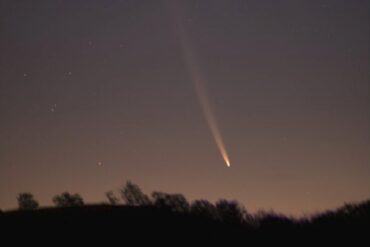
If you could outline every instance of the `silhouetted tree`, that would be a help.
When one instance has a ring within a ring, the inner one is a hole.
[[[320,213],[316,215],[311,218],[311,223],[315,228],[324,229],[330,228],[335,231],[345,231],[357,229],[358,230],[362,227],[366,228],[370,228],[370,200],[367,200],[360,203],[354,204],[349,204],[347,203],[343,206],[335,210],[330,210]]]
[[[218,212],[216,206],[214,205],[210,202],[206,200],[195,200],[191,205],[191,213],[196,216],[211,219],[217,219],[218,217]]]
[[[246,212],[244,208],[239,202],[235,201],[229,201],[222,199],[216,202],[216,206],[218,213],[218,214],[223,222],[228,223],[239,223],[237,224],[243,223]]]
[[[152,192],[152,197],[154,201],[154,205],[158,207],[168,209],[174,212],[184,213],[189,211],[190,207],[190,206],[185,197],[181,194],[171,194],[160,192]]]
[[[39,207],[39,203],[35,200],[33,194],[29,193],[20,193],[17,198],[18,204],[19,209],[22,210],[33,210],[38,208]]]
[[[151,203],[149,197],[145,194],[142,191],[139,187],[139,186],[135,184],[130,181],[127,181],[125,186],[121,189],[121,193],[122,197],[126,204],[126,205],[135,206],[141,206],[150,205]]]
[[[65,192],[61,194],[54,197],[53,196],[53,201],[57,207],[71,207],[80,206],[84,205],[84,202],[82,198],[79,194],[70,194],[69,192]]]
[[[276,229],[283,230],[288,228],[293,225],[294,221],[290,218],[282,214],[277,213],[273,211],[265,211],[261,210],[256,213],[255,216],[256,221],[259,228],[263,228],[265,230],[272,229]]]
[[[363,218],[369,219],[370,217],[370,200],[367,200],[363,202],[358,204],[353,204],[345,203],[344,206],[341,207],[336,210],[335,213],[343,218],[347,218],[349,217],[354,218],[358,218],[365,219]]]
[[[117,205],[119,201],[119,200],[115,195],[113,191],[107,191],[109,192],[105,192],[107,193],[105,194],[107,198],[109,203],[112,205]]]

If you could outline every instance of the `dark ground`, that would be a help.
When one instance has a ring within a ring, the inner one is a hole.
[[[220,245],[232,246],[236,244],[241,246],[267,244],[277,244],[301,246],[306,245],[324,245],[333,246],[337,244],[352,246],[368,246],[370,237],[370,200],[361,203],[347,205],[332,211],[328,211],[308,219],[293,219],[272,213],[257,219],[252,217],[243,221],[233,221],[217,220],[188,213],[177,213],[170,210],[151,206],[144,206],[136,207],[130,206],[90,205],[78,207],[62,208],[43,208],[35,210],[20,210],[0,212],[0,220],[1,238],[10,240],[14,244],[0,246],[14,246],[19,242],[25,242],[30,244],[46,242],[53,246],[59,243],[69,243],[73,246],[78,244],[84,246],[90,243],[108,245],[112,244],[137,246],[142,243],[161,244],[169,244],[173,246],[184,245]]]

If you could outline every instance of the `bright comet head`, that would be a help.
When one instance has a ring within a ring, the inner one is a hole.
[[[228,167],[230,167],[231,166],[230,161],[227,160],[225,161]]]

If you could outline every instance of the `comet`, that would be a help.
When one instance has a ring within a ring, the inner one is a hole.
[[[175,4],[176,1],[168,1],[168,6],[170,6],[170,13],[172,14],[172,18],[175,20],[176,28],[175,28],[178,38],[180,42],[181,51],[184,62],[194,86],[195,92],[197,96],[198,101],[201,107],[208,126],[219,151],[227,167],[231,167],[230,159],[223,140],[220,129],[219,129],[216,118],[212,110],[212,109],[205,85],[205,82],[200,71],[200,67],[197,62],[198,60],[194,52],[181,19],[180,20],[181,13],[180,15],[181,9],[177,6]]]
[[[204,85],[200,79],[199,74],[192,74],[193,81],[198,100],[202,109],[209,128],[212,135],[220,153],[223,159],[227,166],[227,168],[231,166],[228,154],[219,128],[217,124],[217,122],[212,110],[207,92]]]

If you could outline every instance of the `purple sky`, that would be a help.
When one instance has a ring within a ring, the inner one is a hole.
[[[370,198],[369,84],[369,1],[311,0],[268,1],[252,0],[202,0],[176,1],[175,8],[169,7],[168,1],[78,0],[0,0],[0,209],[16,208],[16,195],[21,192],[32,192],[42,205],[51,205],[52,196],[65,191],[78,192],[88,202],[103,202],[105,191],[118,189],[128,179],[138,184],[147,194],[154,190],[183,193],[189,200],[204,198],[213,201],[222,198],[240,200],[249,211],[273,209],[279,212],[298,215],[336,207],[346,203]],[[194,76],[189,70],[189,63],[194,64],[209,97],[209,102],[232,164],[227,169],[215,143],[194,89]],[[184,59],[183,38],[193,54],[189,62]],[[180,26],[184,35],[178,35]]]

